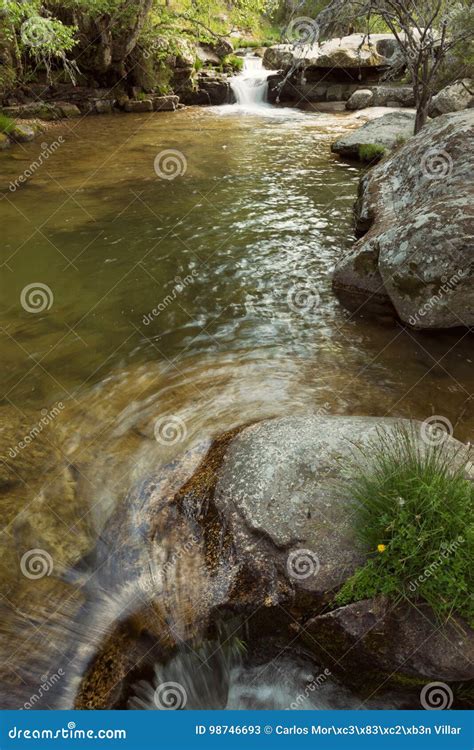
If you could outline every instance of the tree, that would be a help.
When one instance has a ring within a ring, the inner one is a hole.
[[[364,37],[370,40],[371,21],[375,18],[381,19],[387,28],[396,38],[398,45],[398,52],[394,57],[392,63],[392,74],[407,69],[413,86],[416,106],[415,133],[419,132],[426,122],[430,105],[436,89],[436,80],[442,65],[453,51],[464,43],[472,44],[474,36],[474,13],[472,0],[462,0],[453,3],[447,0],[333,0],[326,9],[321,12],[316,19],[322,32],[347,27],[348,19],[363,20],[367,29]],[[453,80],[458,71],[453,71]]]
[[[49,78],[53,62],[61,64],[71,77],[74,77],[75,67],[67,58],[66,53],[74,47],[75,43],[75,27],[65,25],[45,9],[40,0],[3,0],[1,5],[0,26],[0,36],[8,43],[18,76],[21,77],[23,70],[22,56],[26,56],[33,62],[44,66]]]

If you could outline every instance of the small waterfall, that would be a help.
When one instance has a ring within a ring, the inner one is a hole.
[[[244,65],[242,72],[230,80],[231,87],[236,99],[236,104],[245,109],[255,110],[270,106],[267,102],[268,78],[273,71],[264,69],[261,58],[254,56],[243,57]]]

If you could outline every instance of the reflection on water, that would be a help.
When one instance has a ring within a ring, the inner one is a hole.
[[[319,406],[318,391],[324,390],[324,401],[350,411],[365,411],[352,385],[341,392],[339,379],[366,384],[371,413],[409,414],[414,403],[419,417],[442,408],[466,436],[463,424],[473,413],[464,406],[473,379],[469,337],[462,339],[458,333],[420,335],[359,320],[342,310],[330,291],[330,269],[352,239],[351,209],[360,172],[329,155],[329,143],[345,128],[343,116],[305,114],[297,120],[275,121],[256,117],[222,118],[210,110],[190,110],[174,115],[90,118],[66,129],[65,143],[21,190],[2,199],[4,294],[1,301],[3,372],[9,401],[20,407],[41,407],[77,394],[116,369],[126,372],[139,362],[163,362],[169,373],[187,370],[189,360],[196,366],[234,369],[236,359],[263,367],[261,385],[265,392],[276,386],[275,399],[281,409],[282,387],[287,387],[287,405],[301,400],[299,379],[316,381],[311,403]],[[179,149],[186,157],[187,173],[173,181],[159,179],[154,170],[155,155],[167,148]],[[22,289],[33,282],[47,283],[55,297],[51,308],[37,315],[24,311],[19,303]],[[2,181],[9,182],[36,154],[39,146],[31,144],[2,156]],[[309,286],[315,305],[300,309],[294,287]],[[253,385],[248,390],[252,403],[256,397]],[[292,363],[281,368],[281,358]]]
[[[30,692],[73,636],[65,625],[82,605],[80,594],[64,575],[93,549],[111,511],[134,483],[188,448],[238,424],[265,417],[308,412],[426,417],[434,413],[448,417],[461,440],[471,438],[473,422],[472,334],[421,334],[348,315],[330,292],[331,267],[353,240],[351,209],[361,171],[330,156],[329,145],[347,127],[345,116],[301,114],[297,117],[223,117],[221,108],[157,115],[99,117],[52,126],[44,138],[50,141],[60,132],[66,141],[20,191],[1,194],[3,283],[0,307],[3,377],[1,454],[9,459],[1,483],[0,502],[4,524],[0,560],[2,628],[8,644],[5,681],[12,697]],[[1,189],[19,176],[37,155],[40,145],[34,143],[0,154]],[[19,572],[22,551],[34,548],[52,550],[55,575],[33,582]],[[154,168],[155,157],[166,149],[179,150],[185,159],[186,172],[172,181],[158,178]],[[49,286],[52,305],[42,312],[29,312],[21,306],[21,290],[34,282]],[[63,404],[51,423],[37,431],[25,451],[20,443],[41,417],[40,409],[48,409]],[[156,440],[156,420],[172,415],[178,422],[178,439]],[[49,644],[40,626],[48,622]]]

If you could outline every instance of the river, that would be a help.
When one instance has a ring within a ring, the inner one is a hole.
[[[1,446],[5,454],[43,414],[49,419],[41,438],[58,445],[58,457],[79,480],[78,505],[50,497],[51,475],[37,467],[12,491],[9,484],[1,499],[4,518],[3,593],[18,614],[32,594],[12,571],[13,539],[21,546],[57,545],[55,564],[65,572],[86,553],[114,504],[152,465],[155,469],[193,444],[242,423],[271,416],[311,412],[425,418],[442,410],[460,439],[468,439],[474,425],[474,413],[468,396],[473,389],[472,334],[416,333],[388,321],[369,320],[343,310],[331,291],[331,269],[353,241],[352,207],[362,169],[330,154],[330,145],[349,125],[348,115],[261,107],[227,106],[212,108],[190,108],[174,113],[92,117],[52,125],[41,139],[0,154],[2,234],[2,410],[24,427]],[[4,627],[13,637],[11,668],[20,672],[34,636],[17,632],[15,621],[4,616]],[[27,452],[16,445],[11,467],[14,473]],[[26,169],[31,173],[27,184],[16,190],[13,184]],[[157,422],[173,433],[169,439],[157,440]],[[65,525],[75,533],[64,543]],[[33,170],[41,151],[47,154]],[[49,613],[36,615],[39,625]]]

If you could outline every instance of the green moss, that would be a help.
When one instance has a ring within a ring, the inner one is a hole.
[[[0,132],[6,135],[10,134],[14,131],[15,127],[15,122],[11,118],[6,115],[0,113]]]

